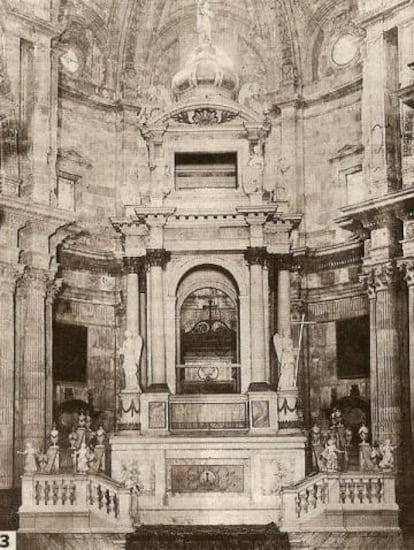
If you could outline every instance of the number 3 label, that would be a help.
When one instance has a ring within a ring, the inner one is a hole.
[[[8,532],[0,531],[0,549],[6,548],[10,550],[16,550],[16,532],[12,531],[6,531]]]

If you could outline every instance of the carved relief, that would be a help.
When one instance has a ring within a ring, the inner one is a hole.
[[[223,465],[201,464],[184,464],[182,465],[171,465],[169,474],[172,494],[195,493],[242,493],[245,491],[244,482],[244,465]]]
[[[293,478],[293,465],[289,468],[279,460],[274,458],[270,458],[268,459],[262,459],[261,463],[262,481],[262,494],[266,496],[280,496],[281,490],[282,488],[292,482]]]
[[[238,116],[237,112],[212,108],[200,108],[192,110],[184,111],[172,116],[173,120],[181,124],[186,124],[204,126],[210,126],[218,124],[223,124],[232,121]]]

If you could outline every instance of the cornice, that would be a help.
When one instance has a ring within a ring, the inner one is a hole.
[[[46,222],[50,222],[51,225],[58,224],[59,226],[75,222],[76,221],[73,214],[63,210],[59,210],[48,205],[28,201],[27,199],[17,198],[6,196],[0,194],[0,211],[4,210],[13,212],[15,214],[24,215],[28,219]]]
[[[114,276],[121,275],[123,267],[121,262],[115,258],[109,255],[96,255],[85,254],[69,250],[62,250],[59,255],[59,261],[60,271],[66,270],[75,271],[85,271],[100,274],[106,274]]]

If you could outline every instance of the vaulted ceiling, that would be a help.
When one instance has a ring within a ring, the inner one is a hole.
[[[150,83],[168,86],[173,76],[184,63],[189,53],[196,43],[196,0],[61,0],[59,18],[64,30],[61,40],[63,44],[73,43],[80,51],[84,58],[84,66],[90,63],[89,72],[85,72],[85,78],[101,79],[100,84],[129,96],[131,100],[139,101]],[[214,40],[233,60],[241,78],[241,83],[247,80],[257,82],[269,92],[288,87],[295,88],[315,76],[315,61],[312,57],[316,46],[320,49],[324,27],[328,28],[336,18],[340,17],[343,28],[352,24],[357,14],[355,0],[210,0],[215,15],[213,30]]]

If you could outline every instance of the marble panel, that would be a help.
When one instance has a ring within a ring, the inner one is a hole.
[[[149,402],[149,428],[154,429],[164,429],[167,427],[166,408],[166,402]]]
[[[172,465],[170,470],[171,480],[171,490],[173,494],[182,493],[209,493],[213,492],[224,493],[244,493],[244,465],[227,465],[223,464],[219,465],[205,464],[186,464],[184,465]]]

